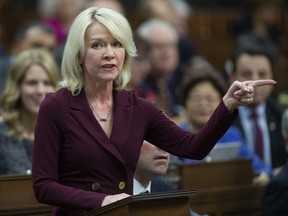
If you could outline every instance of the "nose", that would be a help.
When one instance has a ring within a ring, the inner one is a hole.
[[[107,45],[107,46],[104,52],[103,57],[105,59],[113,59],[115,56],[113,49],[111,46],[112,45]]]
[[[164,153],[164,155],[170,154],[169,153],[158,147],[156,147],[157,150]]]
[[[36,90],[38,94],[45,94],[46,93],[46,89],[44,84],[42,83],[38,83]]]
[[[256,80],[260,79],[260,76],[258,71],[254,71],[251,76],[251,80]]]

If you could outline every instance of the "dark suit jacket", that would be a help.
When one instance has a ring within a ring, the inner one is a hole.
[[[287,154],[285,150],[285,143],[282,134],[281,125],[281,121],[283,110],[275,104],[275,102],[270,99],[269,99],[266,104],[266,113],[267,123],[270,135],[271,151],[272,167],[274,168],[282,166],[285,162],[287,158]],[[245,137],[244,130],[239,118],[237,118],[234,123],[235,126],[239,128],[241,132],[243,137]]]
[[[180,156],[201,159],[211,150],[217,141],[225,132],[235,119],[235,115],[228,111],[223,102],[219,105],[211,119],[204,128],[194,135],[183,130],[165,116],[162,111],[146,100],[138,97],[134,91],[114,91],[114,121],[111,136],[108,138],[95,118],[88,104],[84,90],[78,95],[73,97],[68,89],[61,89],[55,93],[48,94],[42,103],[39,112],[35,130],[35,138],[33,150],[32,171],[33,185],[36,197],[39,202],[62,207],[54,209],[54,215],[76,215],[86,209],[93,209],[101,206],[102,201],[107,194],[133,193],[133,178],[141,147],[144,139],[167,151]],[[75,209],[80,209],[78,213]]]
[[[151,182],[151,193],[159,192],[163,192],[176,191],[176,189],[172,187],[173,186],[169,184],[164,181],[161,177],[156,177],[158,178],[154,178]]]
[[[262,206],[262,210],[263,216],[284,216],[288,215],[288,161],[287,161],[281,172],[270,181],[266,188],[263,198]]]

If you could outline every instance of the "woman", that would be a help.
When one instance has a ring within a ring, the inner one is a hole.
[[[198,68],[191,66],[187,71],[188,76],[184,78],[183,90],[182,94],[185,108],[186,110],[186,119],[178,125],[182,128],[193,133],[197,133],[207,122],[210,118],[220,102],[226,91],[226,85],[220,74],[213,70],[208,68]],[[238,156],[242,158],[249,158],[253,159],[252,167],[255,173],[254,184],[259,185],[266,185],[272,175],[272,169],[266,164],[255,154],[250,151],[239,130],[235,127],[231,126],[227,131],[220,139],[217,144],[220,145],[224,143],[232,143],[239,142],[241,144]],[[180,158],[181,162],[188,163],[194,162],[192,160],[184,158]]]
[[[6,84],[6,87],[1,98],[0,104],[1,108],[1,114],[2,120],[0,124],[0,174],[31,174],[32,146],[34,138],[34,129],[40,104],[44,98],[46,93],[56,90],[60,72],[56,64],[50,55],[43,50],[37,49],[33,49],[21,52],[11,66]]]
[[[133,193],[133,177],[142,144],[144,139],[166,151],[182,156],[201,159],[212,149],[217,140],[227,129],[235,118],[235,112],[238,106],[251,103],[253,99],[253,86],[261,84],[275,84],[274,80],[262,81],[249,81],[245,83],[235,82],[224,97],[207,127],[195,134],[189,134],[167,118],[159,109],[149,102],[138,97],[134,91],[128,91],[124,90],[130,78],[130,67],[132,59],[136,54],[131,28],[125,17],[117,12],[110,9],[92,7],[85,10],[78,15],[71,26],[64,51],[61,71],[63,80],[62,84],[63,88],[52,94],[48,94],[46,98],[41,105],[35,130],[35,140],[33,150],[32,174],[34,191],[39,202],[57,206],[53,211],[53,215],[80,215],[87,210],[101,207],[127,197]]]

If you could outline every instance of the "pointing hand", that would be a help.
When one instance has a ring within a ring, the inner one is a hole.
[[[241,82],[237,81],[233,82],[232,84],[223,98],[224,103],[228,109],[232,112],[240,106],[244,106],[249,104],[253,102],[254,92],[254,87],[256,87],[266,85],[272,85],[276,84],[276,81],[268,79],[266,80],[253,80]]]

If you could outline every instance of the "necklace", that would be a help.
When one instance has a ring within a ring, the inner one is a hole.
[[[87,99],[90,107],[92,109],[97,116],[99,120],[99,121],[103,122],[107,122],[108,118],[109,118],[110,112],[111,108],[110,110],[110,107],[108,113],[106,117],[101,117],[96,111],[89,100],[88,101],[88,97]]]

